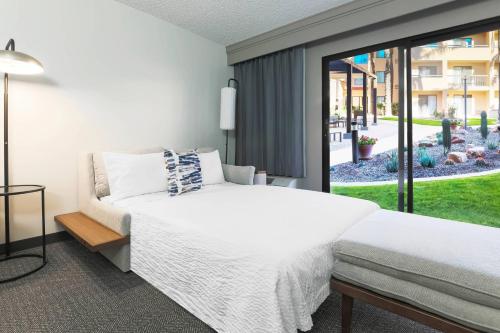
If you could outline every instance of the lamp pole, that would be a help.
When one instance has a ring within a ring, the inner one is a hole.
[[[7,72],[4,75],[4,186],[5,186],[4,190],[8,192],[9,180],[9,174],[8,133],[8,96],[9,76]],[[6,256],[10,256],[10,242],[9,203],[9,197],[7,194],[4,198],[4,206],[5,228],[5,252]],[[15,41],[11,38],[6,45],[5,50],[15,51]]]
[[[465,76],[463,80],[464,80],[464,129],[467,130],[467,77]]]

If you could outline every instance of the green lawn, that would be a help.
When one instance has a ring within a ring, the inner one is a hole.
[[[412,120],[414,124],[433,126],[441,126],[441,120],[439,119],[420,119],[416,118]],[[467,124],[469,126],[479,126],[480,124],[480,118],[469,118]],[[383,116],[385,117],[381,117],[378,119],[392,121],[397,121],[398,119],[397,117],[393,116]],[[488,119],[488,125],[494,125],[497,121],[494,119]],[[406,123],[406,119],[405,117],[405,121]]]
[[[500,174],[472,177],[448,180],[421,182],[414,182],[414,212],[418,214],[467,222],[477,224],[500,227]],[[336,186],[331,189],[332,193],[365,199],[377,202],[383,209],[397,210],[397,185],[392,185],[342,187]]]

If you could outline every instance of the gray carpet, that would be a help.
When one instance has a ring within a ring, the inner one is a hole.
[[[0,332],[171,332],[214,333],[209,327],[139,277],[133,273],[122,273],[99,254],[91,253],[74,240],[48,245],[49,264],[40,271],[26,278],[0,286]],[[355,303],[353,322],[353,332],[421,332],[430,333],[435,331],[413,322],[367,305]],[[333,293],[313,316],[314,324],[313,332],[340,332],[340,296]],[[24,259],[17,262],[0,263],[0,280],[15,272],[19,272],[34,264],[34,259]],[[39,248],[28,252],[39,252]]]

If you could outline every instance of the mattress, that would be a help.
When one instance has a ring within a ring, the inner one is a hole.
[[[205,186],[202,190],[172,197],[162,192],[125,199],[112,203],[128,210],[132,215],[131,232],[131,269],[136,273],[218,332],[287,332],[306,331],[312,328],[311,316],[330,293],[329,282],[333,269],[333,242],[349,227],[379,209],[375,203],[362,200],[322,193],[269,186],[245,186],[227,183],[219,185]]]

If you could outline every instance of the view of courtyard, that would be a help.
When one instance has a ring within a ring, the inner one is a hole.
[[[412,48],[411,55],[413,134],[414,213],[474,223],[500,227],[500,195],[499,70],[499,31],[491,31]],[[330,180],[332,193],[352,196],[375,201],[387,209],[397,210],[397,186],[399,162],[397,153],[398,137],[399,84],[398,79],[398,50],[394,48],[355,56],[330,62]],[[353,163],[352,132],[357,129],[359,163]],[[407,160],[405,155],[405,170],[407,170]]]

